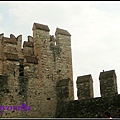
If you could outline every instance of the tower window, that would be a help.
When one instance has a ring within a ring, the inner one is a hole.
[[[47,98],[47,100],[51,100],[51,98]]]
[[[19,72],[19,76],[24,76],[24,66],[22,65],[20,65]]]

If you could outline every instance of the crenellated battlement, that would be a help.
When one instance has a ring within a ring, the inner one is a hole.
[[[110,71],[106,71],[100,72],[99,78],[100,84],[100,89],[101,97],[105,97],[107,96],[114,95],[118,94],[117,87],[117,82],[115,70],[108,70]],[[78,100],[86,99],[91,98],[95,97],[94,96],[93,91],[93,80],[91,74],[87,75],[77,77],[77,82],[76,80],[77,88],[77,92]]]
[[[34,23],[32,28],[33,32],[33,36],[28,35],[28,40],[23,42],[23,47],[22,44],[22,35],[16,36],[10,33],[10,37],[4,37],[4,33],[0,34],[0,81],[1,85],[0,92],[0,100],[1,105],[9,106],[10,105],[14,106],[22,104],[20,102],[27,104],[31,108],[29,112],[6,111],[0,116],[7,119],[8,117],[15,118],[13,117],[22,118],[49,118],[60,117],[64,116],[61,110],[65,109],[67,114],[69,109],[63,107],[67,105],[68,108],[76,108],[75,104],[77,104],[76,102],[88,101],[94,97],[93,90],[93,81],[91,73],[88,75],[78,76],[76,81],[77,85],[77,91],[78,101],[74,101],[73,80],[72,58],[71,45],[71,34],[66,30],[60,28],[56,28],[55,35],[49,35],[50,30],[48,26],[43,24]],[[103,98],[110,95],[113,96],[119,93],[117,91],[117,86],[115,70],[110,70],[112,71],[107,71],[101,72],[99,77],[101,94],[101,99],[105,99]],[[84,107],[86,103],[84,103],[83,105]],[[78,104],[81,106],[83,104]],[[91,102],[88,103],[92,104]],[[64,113],[68,117],[69,117]]]
[[[76,81],[77,85],[77,92],[78,100],[90,98],[93,98],[94,95],[93,90],[93,80],[91,74],[87,75],[77,77],[77,83]]]
[[[118,117],[117,114],[117,109],[120,108],[120,95],[118,94],[117,87],[117,83],[116,79],[117,77],[115,71],[116,70],[108,70],[110,71],[106,71],[100,72],[99,77],[100,85],[100,89],[101,97],[93,97],[93,81],[92,76],[91,74],[80,76],[77,77],[77,82],[76,80],[77,88],[77,92],[78,100],[75,100],[67,102],[63,102],[63,101],[58,103],[57,107],[56,116],[54,117],[59,118],[104,118],[104,112],[106,111],[110,111],[112,118],[114,118]]]
[[[71,49],[70,36],[71,36],[67,30],[59,29],[61,28],[56,28],[55,37],[54,36],[49,34],[50,28],[46,25],[41,24],[37,23],[34,23],[32,28],[33,32],[33,37],[29,35],[28,40],[23,42],[23,47],[22,44],[22,34],[17,37],[10,33],[10,37],[4,37],[4,36],[3,32],[0,36],[0,72],[1,76],[7,75],[8,85],[9,94],[6,95],[5,94],[3,98],[0,98],[5,100],[0,104],[4,105],[5,103],[8,105],[12,104],[16,104],[16,99],[18,104],[20,104],[20,102],[24,102],[29,105],[31,108],[28,115],[28,113],[18,113],[14,112],[9,114],[7,113],[3,113],[1,117],[16,117],[32,117],[54,117],[56,109],[57,103],[58,102],[62,100],[67,101],[74,100],[73,87],[73,79]],[[69,80],[65,86],[60,86],[57,84],[65,81],[68,80],[69,78]],[[12,96],[12,97],[9,102],[6,98],[7,95],[9,98],[9,95]],[[61,95],[64,93],[65,96]],[[16,98],[17,95],[17,100]]]

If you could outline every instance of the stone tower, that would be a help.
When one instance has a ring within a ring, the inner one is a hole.
[[[34,116],[44,118],[45,116],[45,118],[49,117],[50,118],[55,116],[56,107],[58,102],[58,101],[63,100],[67,101],[72,100],[74,99],[73,94],[73,83],[72,66],[71,47],[71,38],[70,40],[71,35],[65,30],[57,28],[55,33],[56,37],[49,35],[50,28],[46,25],[41,24],[37,23],[34,23],[33,28],[33,41],[34,51],[34,55],[38,60],[38,75],[39,79],[35,81],[36,80],[31,80],[31,87],[29,86],[30,90],[32,88],[36,89],[33,91],[38,91],[39,93],[39,95],[36,93],[35,97],[29,90],[28,95],[29,96],[34,96],[33,106],[36,106],[34,112],[31,113],[33,117]],[[32,104],[32,102],[30,100],[30,99],[27,100],[30,102],[27,102]],[[61,94],[66,94],[67,92],[67,95],[63,95],[61,98]],[[34,84],[32,86],[33,81],[34,81]],[[64,84],[64,82],[66,83],[68,84]]]
[[[33,23],[33,37],[28,35],[28,41],[24,41],[23,48],[21,48],[22,42],[22,35],[15,37],[12,33],[9,38],[4,36],[4,34],[0,34],[0,91],[0,104],[8,106],[11,105],[21,105],[21,103],[25,103],[26,105],[30,106],[30,111],[24,112],[19,111],[15,110],[11,111],[9,110],[2,113],[0,117],[8,117],[41,118],[51,118],[55,117],[56,108],[59,101],[67,101],[74,100],[73,89],[73,82],[72,63],[71,40],[71,36],[68,31],[58,28],[56,30],[55,35],[49,35],[49,26],[37,23]]]

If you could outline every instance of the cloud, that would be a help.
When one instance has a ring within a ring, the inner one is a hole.
[[[0,15],[0,20],[2,20],[2,18],[3,18],[1,14]]]

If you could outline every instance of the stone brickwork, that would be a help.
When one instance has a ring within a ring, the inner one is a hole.
[[[80,119],[81,118],[91,118],[96,119],[100,118],[101,119],[105,119],[104,112],[108,110],[109,111],[110,111],[112,118],[116,118],[118,117],[117,113],[117,109],[120,108],[120,93],[119,95],[115,95],[107,97],[101,97],[86,99],[81,100],[77,100],[66,102],[60,102],[58,105],[55,118],[74,118],[72,119],[76,118]]]
[[[77,79],[77,90],[78,100],[74,102],[73,81],[72,61],[71,40],[71,34],[67,30],[56,28],[55,35],[49,35],[50,30],[48,26],[38,23],[34,23],[32,28],[33,32],[33,37],[28,35],[28,41],[24,41],[22,49],[22,34],[17,37],[10,33],[10,37],[5,37],[3,33],[0,36],[0,106],[0,110],[2,106],[20,106],[17,110],[11,110],[8,107],[0,116],[2,118],[43,118],[68,117],[66,118],[75,117],[95,117],[96,113],[93,113],[91,109],[94,108],[95,111],[96,105],[99,109],[100,107],[104,110],[108,108],[108,104],[106,103],[107,107],[104,108],[102,104],[105,100],[112,105],[111,107],[118,105],[119,101],[119,96],[112,98],[112,96],[118,95],[115,71],[113,70],[111,71],[101,72],[99,77],[100,81],[101,98],[98,100],[94,99],[93,88],[93,82],[91,74],[83,76],[79,76]],[[20,111],[19,109],[23,109],[20,105],[24,102],[27,106],[31,106],[29,111]],[[103,98],[109,95],[111,96],[110,102],[107,98]]]
[[[59,118],[105,118],[104,113],[106,110],[110,111],[112,118],[116,118],[118,117],[117,113],[117,109],[120,108],[120,94],[118,94],[117,88],[116,77],[117,79],[116,75],[115,70],[109,70],[111,71],[106,71],[100,72],[99,78],[100,82],[100,87],[101,97],[93,98],[93,82],[91,74],[87,75],[81,76],[78,77],[76,82],[77,84],[77,90],[78,100],[71,101],[67,102],[63,101],[59,101],[59,102],[57,105],[56,116],[54,117]]]
[[[23,52],[24,56],[34,56],[33,43],[34,42],[28,42],[24,41],[23,46]]]
[[[94,97],[93,88],[93,83],[92,76],[90,75],[84,75],[86,76],[81,76],[77,77],[77,83],[76,81],[77,85],[77,92],[78,100],[90,98],[93,98]]]
[[[56,86],[57,94],[58,101],[66,101],[66,100],[69,96],[69,90],[68,86],[69,88],[69,83],[70,79],[65,79],[67,80],[62,79],[64,80],[60,80],[58,81]]]
[[[13,105],[11,106],[20,105],[21,103],[21,98],[19,94],[18,95],[19,89],[19,82],[18,77],[19,71],[19,67],[17,66],[16,65],[18,61],[14,61],[13,59],[11,60],[7,60],[3,63],[5,67],[4,68],[4,73],[7,75],[1,75],[2,79],[1,77],[1,82],[2,88],[3,86],[5,90],[6,88],[6,92],[2,91],[4,92],[3,96],[1,96],[1,105],[8,106]],[[13,111],[4,111],[1,117],[7,117],[5,118],[12,117],[20,117],[20,113],[16,111],[12,110]]]
[[[30,117],[36,118],[34,117],[41,118],[51,118],[55,117],[56,108],[59,101],[67,101],[74,100],[73,87],[73,80],[72,65],[71,42],[71,36],[68,31],[63,29],[57,28],[55,34],[56,35],[49,35],[50,28],[46,25],[41,24],[37,23],[34,23],[32,28],[33,32],[33,37],[28,35],[28,41],[24,41],[22,50],[22,34],[17,37],[10,33],[10,37],[4,37],[4,33],[0,34],[0,70],[1,80],[5,79],[8,82],[4,85],[2,87],[8,90],[8,93],[3,94],[3,97],[0,97],[1,105],[7,105],[5,106],[14,105],[21,105],[21,103],[25,103],[30,106],[30,112],[10,111],[4,111],[1,117],[27,117],[32,118]]]
[[[42,89],[39,91],[42,91],[39,97],[41,98],[38,98],[42,101],[44,101],[42,105],[41,106],[41,102],[36,104],[39,105],[39,112],[34,114],[36,114],[36,116],[40,116],[41,113],[41,117],[51,117],[55,116],[56,106],[57,106],[57,102],[59,98],[57,98],[58,91],[55,89],[58,81],[65,79],[70,79],[70,83],[73,82],[72,73],[72,58],[71,56],[70,35],[64,35],[58,32],[55,33],[56,37],[53,36],[52,40],[51,37],[49,34],[49,28],[47,25],[43,25],[36,23],[33,26],[33,30],[34,48],[34,53],[37,58],[38,58],[39,76],[40,83],[41,87],[37,89]],[[73,83],[68,85],[69,89],[68,89],[69,94],[66,100],[73,100]],[[61,29],[63,32],[64,34],[64,30]],[[55,30],[58,31],[58,29]],[[59,44],[58,42],[59,40]]]
[[[101,95],[102,97],[111,95],[114,94],[112,95],[117,94],[118,94],[117,88],[117,84],[116,77],[117,79],[116,75],[115,70],[109,70],[111,71],[106,71],[100,72],[99,81],[100,79],[100,89]]]

